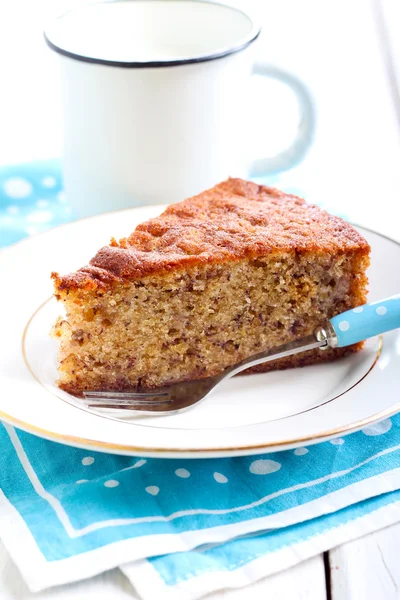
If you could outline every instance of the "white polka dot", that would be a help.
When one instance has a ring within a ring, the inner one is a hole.
[[[58,199],[60,203],[64,203],[67,202],[66,196],[64,191],[60,191],[57,195],[57,199]]]
[[[224,475],[218,472],[214,472],[213,476],[216,482],[223,484],[224,484],[228,482],[228,478]]]
[[[155,486],[149,486],[145,488],[145,491],[151,495],[155,496],[158,495],[159,491],[160,491],[159,487]]]
[[[32,191],[32,186],[29,182],[22,178],[9,178],[4,184],[4,190],[7,195],[12,198],[24,198],[30,195]]]
[[[16,215],[20,212],[20,208],[18,206],[14,205],[9,205],[6,210],[7,214],[12,215],[12,216]]]
[[[380,316],[382,316],[386,314],[387,312],[387,308],[384,306],[378,306],[376,309],[376,313]]]
[[[340,438],[337,438],[330,440],[330,442],[333,445],[340,445],[344,444],[344,439]]]
[[[77,479],[76,484],[82,484],[87,482],[90,480],[84,479],[80,479],[82,480],[78,480]]]
[[[175,473],[176,475],[181,478],[188,478],[190,477],[190,473],[187,469],[181,468],[180,468],[175,471]]]
[[[87,466],[93,464],[95,459],[93,457],[89,456],[85,457],[84,457],[81,462],[82,462],[82,465]]]
[[[36,224],[46,223],[52,220],[53,216],[51,211],[47,210],[43,210],[41,211],[35,212],[28,215],[27,220],[28,222]]]
[[[55,186],[57,182],[57,180],[52,176],[47,176],[42,179],[42,185],[50,188]]]
[[[341,321],[339,324],[339,329],[344,332],[348,331],[350,327],[350,323],[349,325],[348,321]]]
[[[141,459],[135,463],[132,467],[133,468],[139,468],[144,465],[147,461],[145,459]]]
[[[249,469],[251,473],[258,475],[264,475],[273,473],[281,469],[281,464],[273,460],[267,459],[260,459],[252,462]]]
[[[383,434],[390,430],[392,426],[392,423],[390,419],[386,419],[386,420],[381,421],[363,429],[362,431],[365,435],[370,436],[378,436]]]
[[[49,203],[49,201],[44,199],[38,199],[36,203],[36,207],[42,209],[48,207]]]
[[[355,313],[362,313],[364,309],[363,306],[360,306],[353,309],[354,314]]]
[[[104,482],[104,486],[108,488],[113,488],[119,486],[119,482],[116,480],[108,480]]]
[[[298,456],[301,456],[306,454],[310,451],[306,448],[301,447],[294,450],[294,454]]]

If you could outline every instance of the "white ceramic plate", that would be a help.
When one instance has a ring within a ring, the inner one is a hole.
[[[236,378],[227,382],[215,394],[198,406],[178,415],[139,418],[126,421],[107,416],[100,416],[79,407],[76,400],[56,387],[56,344],[47,335],[60,309],[52,298],[52,284],[49,277],[51,270],[65,273],[84,265],[112,236],[119,237],[129,234],[137,223],[159,214],[163,207],[157,206],[110,213],[63,226],[0,251],[0,418],[18,427],[46,438],[64,443],[107,452],[146,456],[194,458],[254,454],[305,445],[351,432],[399,411],[400,331],[391,332],[383,337],[370,340],[362,352],[337,362],[298,369]],[[400,292],[400,244],[374,233],[360,229],[372,246],[372,264],[369,272],[371,301]]]

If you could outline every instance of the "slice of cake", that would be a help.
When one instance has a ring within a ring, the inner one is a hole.
[[[348,309],[365,303],[370,248],[367,242],[351,225],[298,198],[267,187],[237,179],[230,179],[199,195],[168,207],[162,215],[138,226],[130,236],[101,249],[87,267],[63,277],[53,272],[56,298],[64,304],[67,315],[57,321],[54,332],[59,339],[59,387],[78,396],[85,390],[123,390],[161,386],[173,382],[211,376],[250,355],[309,334],[326,319]],[[310,364],[340,357],[361,347],[361,346],[322,351],[318,350],[259,366],[256,371]]]

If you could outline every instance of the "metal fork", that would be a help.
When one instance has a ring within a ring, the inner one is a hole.
[[[151,415],[164,415],[183,411],[203,400],[224,381],[244,370],[260,364],[310,350],[343,347],[354,344],[369,338],[400,327],[400,294],[349,310],[330,319],[325,326],[317,328],[314,334],[252,356],[212,377],[178,383],[144,392],[85,391],[83,401],[88,408],[129,410],[130,414]]]
[[[189,408],[208,397],[222,382],[246,369],[253,367],[262,363],[318,348],[324,349],[330,346],[329,337],[325,330],[321,328],[315,334],[270,350],[256,354],[212,377],[202,379],[186,381],[155,389],[144,392],[85,391],[82,401],[89,408],[94,408],[99,411],[112,409],[129,410],[132,417],[136,413],[142,415],[166,415],[180,412]]]

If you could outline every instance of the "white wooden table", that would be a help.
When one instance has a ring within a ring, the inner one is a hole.
[[[284,181],[306,190],[309,200],[321,200],[358,222],[400,239],[400,10],[398,0],[245,0],[237,0],[236,4],[257,13],[263,21],[264,33],[259,45],[260,58],[293,70],[308,83],[314,94],[318,108],[319,122],[315,144],[305,162],[285,176]],[[60,112],[57,96],[55,62],[38,37],[45,1],[13,0],[0,19],[5,26],[0,35],[0,54],[11,58],[0,65],[3,92],[0,98],[0,163],[58,155],[60,148]],[[247,589],[221,592],[219,597],[228,600],[306,599],[311,600],[391,600],[400,597],[400,524],[331,550],[291,569],[261,581]],[[115,570],[87,581],[34,595],[30,594],[0,542],[0,600],[119,600],[136,598],[134,590],[121,573]],[[264,130],[260,120],[257,138],[262,140]],[[20,45],[21,34],[26,40],[26,47]],[[263,138],[268,142],[267,124]]]

